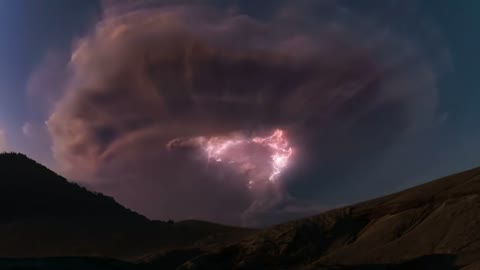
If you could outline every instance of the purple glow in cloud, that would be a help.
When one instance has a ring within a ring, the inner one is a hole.
[[[52,110],[47,123],[55,157],[68,176],[115,197],[124,204],[153,218],[197,218],[236,224],[251,224],[277,211],[277,206],[296,201],[289,195],[288,180],[278,176],[289,164],[292,153],[301,153],[301,166],[308,168],[327,163],[341,163],[348,159],[365,155],[368,149],[388,146],[408,131],[421,126],[436,114],[436,76],[431,64],[414,42],[386,26],[376,25],[371,17],[351,12],[345,19],[345,7],[329,4],[330,16],[309,18],[301,7],[286,13],[283,7],[278,8],[276,15],[262,20],[235,10],[184,3],[145,8],[109,9],[90,33],[78,41],[68,64],[69,73],[61,96]],[[168,151],[165,146],[192,145],[200,145],[213,162],[208,165],[189,151]],[[262,188],[248,188],[252,177],[264,179]],[[309,20],[315,20],[315,27],[309,27]],[[420,114],[424,116],[421,120],[414,116]]]

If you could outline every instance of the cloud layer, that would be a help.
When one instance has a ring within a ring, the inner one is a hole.
[[[237,9],[202,5],[171,5],[109,9],[91,32],[80,40],[72,54],[68,68],[71,76],[47,123],[53,142],[54,155],[69,176],[117,197],[119,201],[154,218],[198,218],[237,224],[268,218],[269,223],[286,217],[277,209],[298,209],[284,204],[294,201],[286,188],[289,180],[310,170],[333,164],[347,166],[354,160],[388,146],[407,133],[429,124],[435,116],[437,103],[436,75],[431,62],[414,41],[369,17],[335,4],[321,6],[328,16],[313,19],[303,8],[289,9],[278,7],[268,17],[257,17]],[[167,151],[165,146],[174,138],[194,138],[200,136],[221,136],[235,132],[246,134],[264,134],[278,128],[286,130],[298,152],[296,164],[284,181],[258,192],[252,192],[244,182],[245,175],[221,166],[210,168],[188,151]],[[310,179],[312,187],[319,188],[324,180],[316,178]],[[303,209],[318,209],[310,206]]]

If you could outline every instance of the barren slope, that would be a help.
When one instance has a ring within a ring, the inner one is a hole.
[[[183,265],[181,269],[221,269],[226,268],[243,269],[336,269],[342,265],[346,267],[337,269],[417,269],[477,269],[480,265],[480,169],[476,169],[457,174],[394,194],[348,207],[337,209],[312,217],[268,228],[249,238],[213,253],[200,256]]]

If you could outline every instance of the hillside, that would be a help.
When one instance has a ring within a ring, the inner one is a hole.
[[[0,260],[0,269],[178,269],[182,270],[225,269],[380,270],[434,269],[441,270],[480,270],[480,168],[453,175],[390,195],[350,206],[332,210],[315,216],[267,228],[259,231],[235,228],[199,221],[187,221],[170,224],[158,221],[151,221],[123,207],[107,196],[96,194],[69,182],[19,153],[0,155],[0,194],[2,215],[0,221],[0,257],[9,258]]]
[[[76,184],[70,182],[41,165],[21,154],[8,153],[10,154],[0,154],[0,213],[1,211],[0,221],[4,222],[21,220],[25,221],[33,219],[81,219],[86,218],[94,220],[117,220],[123,222],[143,222],[147,219],[115,202],[112,198],[99,194],[90,192]]]
[[[182,247],[216,235],[228,240],[232,231],[232,236],[241,235],[250,231],[219,225],[201,222],[181,222],[173,224],[157,221],[151,221],[115,202],[113,198],[95,193],[70,182],[22,154],[0,154],[0,257],[9,258],[75,256],[99,256],[124,259],[133,259],[164,250]]]
[[[373,269],[458,269],[469,270],[480,269],[480,168],[457,174],[384,197],[351,206],[333,210],[316,216],[268,228],[233,245],[192,259],[179,269]]]

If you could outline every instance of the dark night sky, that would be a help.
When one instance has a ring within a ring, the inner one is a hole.
[[[480,2],[474,0],[364,1],[258,1],[254,0],[218,1],[124,1],[0,0],[0,150],[24,152],[74,181],[113,196],[120,202],[152,218],[163,219],[197,218],[235,224],[260,225],[273,223],[392,192],[480,164],[480,120],[478,71],[480,36],[478,31]],[[296,152],[293,162],[278,184],[265,190],[247,190],[244,176],[221,166],[206,171],[201,161],[189,152],[167,152],[164,144],[177,137],[224,136],[232,132],[255,133],[270,131],[277,128],[285,129]]]

